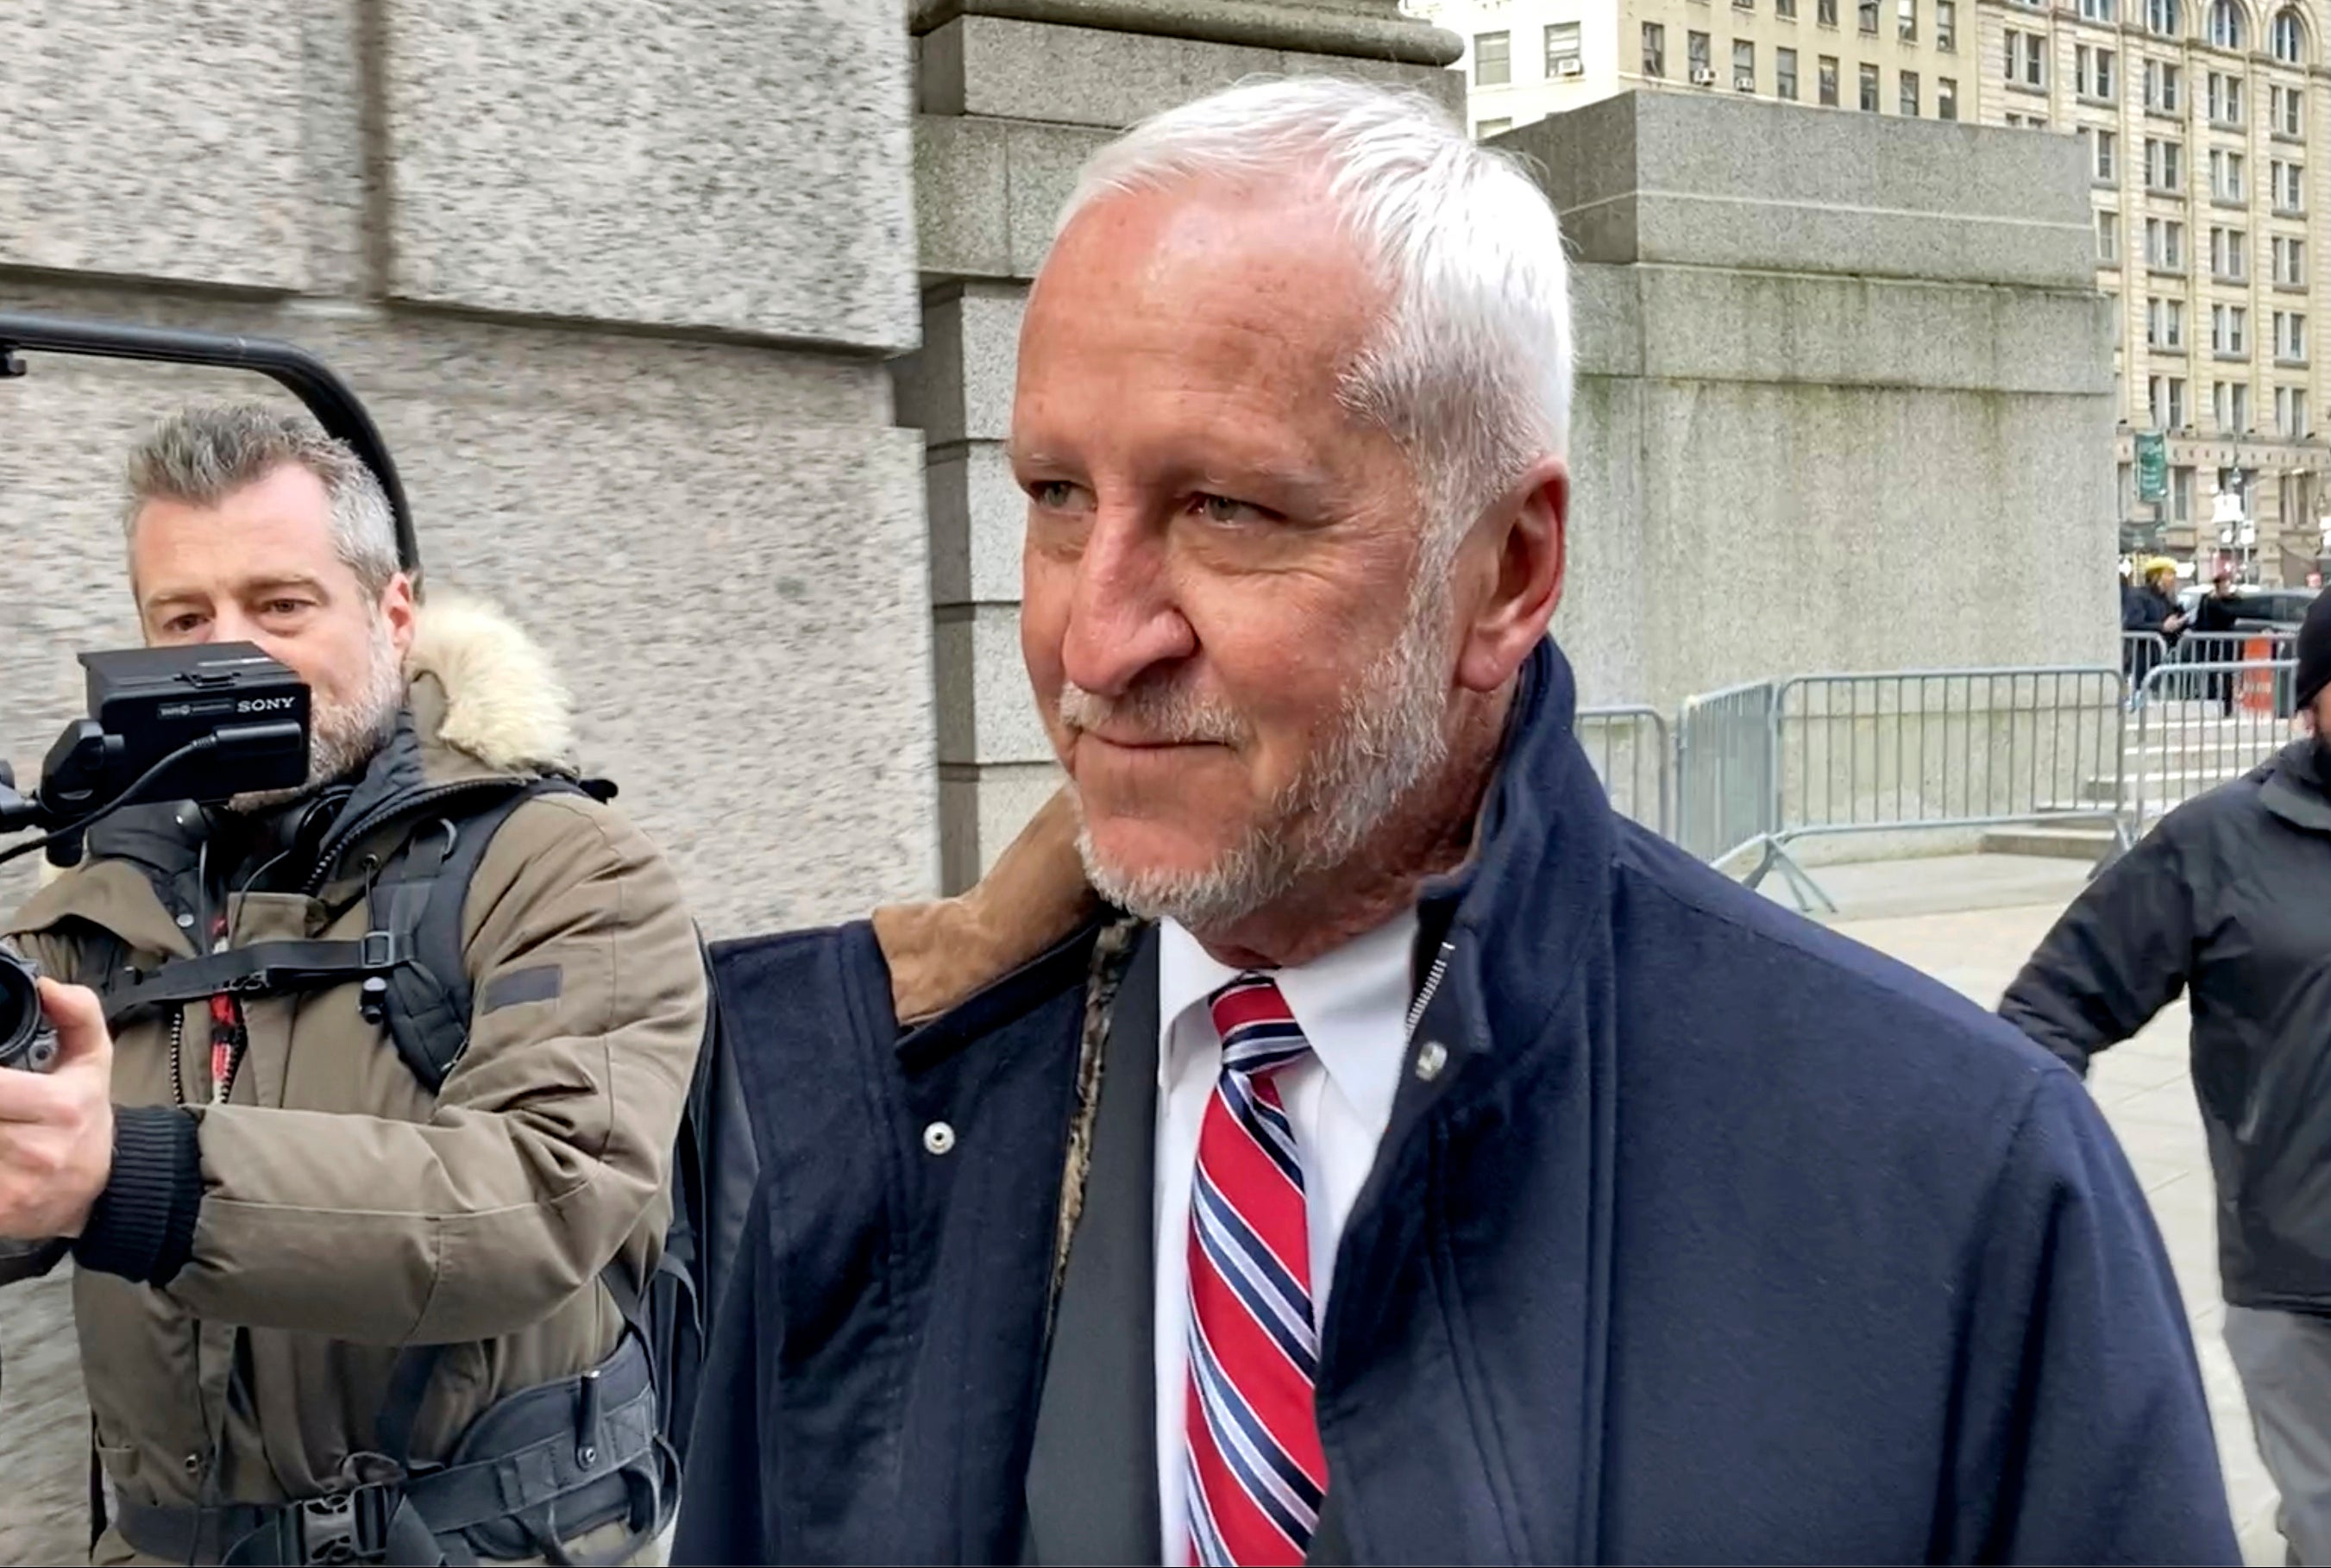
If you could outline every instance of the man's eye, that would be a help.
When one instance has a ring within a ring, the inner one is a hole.
[[[1027,492],[1035,505],[1049,509],[1058,509],[1067,507],[1073,498],[1075,487],[1067,481],[1049,480],[1035,480],[1026,486]]]
[[[1201,493],[1193,497],[1193,508],[1211,522],[1228,524],[1261,520],[1270,516],[1265,509],[1229,497],[1208,493]]]
[[[201,623],[201,617],[194,614],[186,614],[172,618],[164,623],[164,631],[172,634],[185,634],[196,629]]]

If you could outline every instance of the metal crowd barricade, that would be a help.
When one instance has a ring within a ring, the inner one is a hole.
[[[2160,632],[2124,630],[2121,634],[2121,669],[2131,692],[2138,691],[2148,674],[2168,658],[2168,641]]]
[[[2076,822],[2109,825],[2116,848],[2129,841],[2121,816],[2126,687],[2119,670],[2068,666],[1797,676],[1777,683],[1769,711],[1771,798],[1765,862],[1746,879],[1752,886],[1773,866],[1787,876],[1802,908],[1808,895],[1832,911],[1836,908],[1789,853],[1791,843],[1814,836]],[[1697,789],[1687,755],[1686,798]]]
[[[1678,761],[1676,842],[1700,860],[1717,866],[1751,848],[1761,848],[1769,841],[1774,790],[1771,746],[1774,684],[1769,680],[1746,683],[1689,698],[1680,708],[1676,732]]]
[[[2204,662],[2173,662],[2156,668],[2146,679],[2128,758],[2130,809],[2126,835],[2133,840],[2182,801],[2241,776],[2281,749],[2289,737],[2294,708],[2295,661],[2287,658]]]
[[[1616,810],[1646,828],[1665,837],[1671,834],[1672,747],[1669,721],[1659,710],[1645,705],[1615,705],[1580,709],[1575,731],[1598,776],[1602,779]]]

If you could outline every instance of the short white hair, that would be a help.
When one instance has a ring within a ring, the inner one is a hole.
[[[1330,76],[1248,81],[1146,119],[1090,157],[1061,212],[1056,233],[1097,199],[1201,179],[1316,182],[1392,293],[1386,318],[1348,370],[1342,394],[1348,407],[1381,424],[1409,453],[1440,541],[1450,550],[1499,491],[1541,457],[1566,457],[1573,370],[1568,271],[1557,215],[1519,162],[1472,142],[1440,105],[1420,92]]]

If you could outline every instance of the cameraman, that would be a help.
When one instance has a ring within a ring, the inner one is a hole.
[[[200,961],[205,976],[253,943],[364,937],[375,881],[395,882],[420,857],[447,855],[482,803],[568,773],[569,715],[547,660],[513,625],[474,605],[416,606],[381,487],[353,453],[303,416],[245,404],[186,411],[162,423],[129,460],[129,581],[148,644],[251,641],[312,688],[311,773],[304,789],[238,797],[223,809],[132,805],[90,830],[84,861],[42,889],[7,930],[39,967],[62,1051],[49,1075],[0,1070],[0,1235],[38,1244],[0,1259],[0,1279],[31,1277],[70,1252],[83,1370],[113,1513],[92,1560],[294,1563],[366,1552],[431,1563],[441,1542],[492,1562],[583,1552],[649,1562],[671,1501],[638,1401],[645,1358],[617,1292],[649,1279],[661,1253],[668,1162],[707,1012],[700,950],[674,876],[652,843],[612,809],[576,789],[529,788],[495,828],[456,908],[471,1007],[467,1037],[433,1095],[351,980],[290,993],[231,988],[122,1018],[109,1038],[100,997]],[[461,1471],[432,1497],[395,1484],[404,1468],[507,1459],[532,1442],[551,1457]],[[329,1506],[289,1506],[361,1487],[354,1528]]]

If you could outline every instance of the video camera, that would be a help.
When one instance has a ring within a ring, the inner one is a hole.
[[[69,723],[44,758],[41,785],[29,796],[17,792],[12,768],[0,759],[0,833],[44,829],[43,837],[0,853],[1,861],[43,848],[52,865],[78,864],[86,830],[101,817],[140,801],[181,800],[212,804],[245,793],[299,787],[306,782],[309,766],[310,689],[293,671],[250,642],[129,649],[82,653],[88,716]],[[0,946],[0,1066],[43,1070],[54,1058],[55,1041],[38,1001],[35,966]]]
[[[23,795],[5,760],[0,760],[0,834],[40,829],[43,836],[0,852],[0,863],[43,848],[52,865],[78,864],[88,829],[101,818],[131,803],[172,800],[213,804],[243,794],[295,788],[306,783],[309,766],[310,692],[290,670],[247,641],[81,653],[87,678],[87,716],[68,725],[44,758],[39,788]],[[240,369],[264,375],[298,397],[328,432],[347,444],[377,478],[389,504],[403,565],[419,589],[421,560],[411,513],[397,471],[372,419],[347,384],[311,353],[283,341],[0,311],[0,383],[26,375],[24,354],[49,353]],[[57,1045],[38,999],[35,968],[0,942],[0,1066],[46,1069]]]

